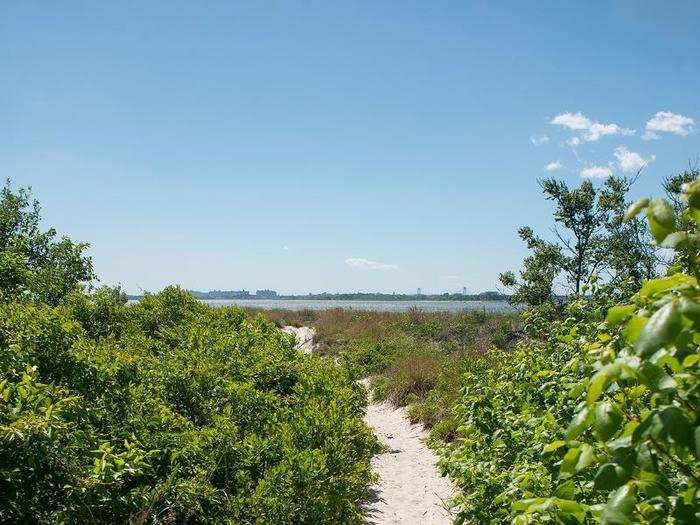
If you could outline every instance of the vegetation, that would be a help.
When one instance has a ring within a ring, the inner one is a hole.
[[[520,332],[518,314],[493,314],[477,311],[458,313],[430,313],[414,309],[404,313],[376,312],[336,309],[321,311],[248,310],[251,315],[263,314],[278,325],[314,326],[317,330],[317,353],[332,358],[354,378],[371,376],[374,399],[385,399],[397,406],[407,406],[409,415],[413,422],[421,422],[431,429],[434,437],[449,441],[457,437],[457,427],[453,407],[459,399],[460,377],[477,356],[488,354],[492,350],[504,351],[514,344]]]
[[[555,221],[572,235],[560,234],[558,243],[543,242],[528,231],[523,236],[532,250],[519,281],[510,273],[503,278],[530,307],[523,315],[524,328],[528,335],[505,360],[494,353],[470,362],[461,380],[464,386],[461,399],[454,409],[461,439],[441,448],[443,470],[460,486],[458,522],[475,523],[698,523],[700,519],[700,357],[698,332],[700,299],[697,225],[700,221],[700,184],[697,171],[689,171],[666,182],[671,199],[639,200],[624,214],[626,183],[610,179],[597,191],[587,184],[573,191],[560,184],[545,183],[542,188],[556,202]],[[553,298],[552,286],[561,275],[571,287],[571,296],[562,303]],[[657,249],[673,250],[670,259]],[[646,223],[636,217],[645,209]]]
[[[85,246],[38,229],[38,209],[27,192],[4,189],[0,214],[0,515],[3,522],[123,522],[350,523],[360,519],[359,504],[372,477],[369,461],[378,444],[359,418],[367,400],[356,380],[371,375],[374,396],[408,408],[410,418],[430,426],[442,469],[457,484],[458,523],[515,523],[692,524],[700,522],[700,242],[700,172],[693,169],[664,181],[667,198],[626,202],[633,179],[610,178],[598,188],[587,182],[573,189],[553,179],[541,183],[546,197],[553,202],[556,241],[545,240],[526,227],[518,232],[530,250],[520,273],[503,273],[501,281],[514,290],[511,300],[528,307],[520,314],[385,312],[339,310],[289,312],[207,308],[182,289],[170,287],[129,307],[119,289],[83,290],[93,277]],[[317,328],[318,356],[294,352],[291,339],[274,327],[292,324]]]
[[[249,318],[239,309],[209,309],[178,288],[170,287],[129,307],[119,289],[84,290],[92,276],[92,264],[84,254],[86,245],[56,238],[55,230],[39,231],[39,210],[26,190],[12,191],[8,185],[3,189],[0,211],[0,523],[347,523],[359,520],[359,504],[372,477],[369,462],[378,445],[360,418],[365,404],[365,393],[344,370],[324,360],[294,352],[291,339],[261,317]]]

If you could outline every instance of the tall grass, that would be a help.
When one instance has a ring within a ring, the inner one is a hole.
[[[372,376],[373,399],[386,401],[396,406],[407,406],[410,419],[433,429],[433,435],[449,441],[457,436],[452,408],[459,398],[460,377],[472,361],[493,352],[507,352],[520,337],[520,321],[517,314],[495,314],[478,311],[454,313],[446,312],[426,312],[413,308],[405,312],[373,312],[338,308],[322,311],[248,310],[251,315],[262,314],[278,325],[311,326],[317,329],[316,353],[332,357],[356,379]]]

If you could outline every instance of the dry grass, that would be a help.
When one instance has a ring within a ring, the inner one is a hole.
[[[357,378],[371,375],[375,399],[385,399],[398,406],[408,406],[410,419],[433,428],[433,434],[444,440],[453,440],[457,433],[452,411],[452,407],[459,398],[461,372],[470,362],[494,351],[507,351],[520,337],[520,322],[517,314],[492,314],[481,311],[455,313],[443,312],[425,312],[414,308],[404,312],[374,312],[336,308],[322,311],[249,310],[251,314],[263,314],[278,325],[309,326],[316,328],[317,353],[338,358],[338,362]]]
[[[437,383],[441,368],[441,361],[438,357],[429,355],[406,355],[398,358],[386,371],[381,377],[375,387],[377,397],[386,399],[396,406],[405,406],[412,400],[424,399]]]

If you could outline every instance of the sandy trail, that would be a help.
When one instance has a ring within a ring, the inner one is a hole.
[[[373,403],[368,406],[365,421],[373,430],[381,443],[387,447],[387,451],[375,456],[372,461],[373,467],[380,477],[379,482],[372,486],[370,490],[373,497],[365,506],[367,523],[375,525],[398,524],[414,524],[439,525],[452,523],[452,514],[446,509],[448,500],[452,497],[454,489],[448,478],[442,477],[436,467],[437,455],[424,444],[428,433],[419,425],[413,425],[407,419],[405,409],[398,409],[387,403]],[[362,383],[368,385],[366,378]]]
[[[311,327],[301,327],[285,326],[281,331],[294,335],[296,339],[296,349],[308,354],[312,354],[315,346],[314,341],[316,333],[316,329]]]
[[[383,402],[368,404],[364,420],[387,450],[372,458],[372,466],[379,476],[379,481],[370,487],[370,500],[364,504],[366,522],[371,525],[403,524],[408,525],[440,525],[452,523],[453,516],[447,509],[447,503],[454,493],[454,487],[448,478],[441,476],[436,466],[438,457],[425,443],[428,434],[421,425],[412,425],[406,416],[406,410]],[[294,335],[297,341],[296,348],[306,353],[313,353],[316,332],[314,328],[285,326],[283,331]],[[369,389],[369,378],[359,381]]]

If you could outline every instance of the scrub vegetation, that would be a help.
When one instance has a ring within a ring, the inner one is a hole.
[[[512,347],[521,335],[518,313],[499,314],[476,311],[457,313],[431,313],[414,309],[407,312],[371,312],[355,310],[332,309],[323,311],[306,310],[297,312],[280,310],[266,311],[247,310],[251,316],[263,314],[278,325],[314,326],[317,331],[316,352],[334,360],[354,378],[371,376],[374,400],[387,400],[397,406],[407,406],[411,422],[421,422],[432,430],[434,437],[449,441],[457,438],[457,428],[453,408],[459,398],[462,375],[474,360],[493,352],[503,352]]]
[[[371,480],[370,459],[379,446],[361,418],[366,401],[364,389],[330,361],[296,352],[291,339],[262,317],[250,318],[237,308],[210,309],[179,288],[172,286],[129,307],[120,289],[87,289],[94,277],[85,246],[39,228],[39,210],[27,190],[12,191],[9,184],[3,189],[0,204],[0,523],[351,523],[360,520],[359,505]]]
[[[542,188],[554,202],[559,241],[553,244],[539,239],[529,228],[520,231],[531,252],[519,277],[505,273],[502,281],[514,287],[514,299],[529,306],[522,316],[526,336],[506,358],[493,353],[472,362],[468,371],[461,376],[462,394],[454,410],[460,440],[441,448],[443,470],[459,485],[460,523],[603,523],[607,524],[658,523],[690,524],[700,522],[700,351],[700,310],[699,263],[700,183],[693,169],[665,182],[669,199],[641,199],[628,208],[624,198],[628,182],[610,179],[598,190],[587,183],[575,190],[548,181]],[[565,302],[555,298],[551,289],[558,278],[572,290]]]
[[[667,197],[630,203],[626,196],[635,179],[611,178],[596,187],[588,181],[573,189],[556,180],[542,181],[543,192],[554,207],[555,241],[545,240],[526,226],[518,232],[530,251],[519,273],[505,272],[500,281],[512,291],[511,300],[524,308],[519,315],[405,313],[393,314],[341,311],[267,314],[281,323],[311,324],[318,329],[321,351],[334,356],[355,378],[372,374],[375,396],[409,408],[410,417],[432,428],[432,444],[441,455],[440,469],[456,483],[457,523],[514,523],[692,524],[700,522],[700,333],[700,237],[700,173],[693,168],[663,182]]]
[[[457,523],[514,523],[692,524],[700,522],[700,236],[700,173],[693,168],[663,182],[667,197],[629,202],[627,195],[635,179],[610,178],[597,186],[587,182],[573,189],[554,179],[542,181],[543,192],[554,208],[554,240],[545,239],[526,226],[518,230],[529,251],[521,270],[500,275],[519,311],[511,314],[406,312],[384,313],[342,310],[288,312],[209,308],[178,287],[170,287],[129,307],[119,289],[89,287],[95,276],[85,246],[39,228],[39,210],[26,190],[3,189],[0,219],[0,522],[138,523],[208,522],[257,523],[352,523],[361,521],[361,503],[373,478],[369,462],[379,445],[361,420],[367,393],[356,381],[370,375],[374,398],[406,407],[410,418],[431,428],[431,445],[440,453],[440,468],[458,487],[454,500]],[[275,327],[309,325],[317,329],[317,349],[311,357],[293,350],[293,340]]]

